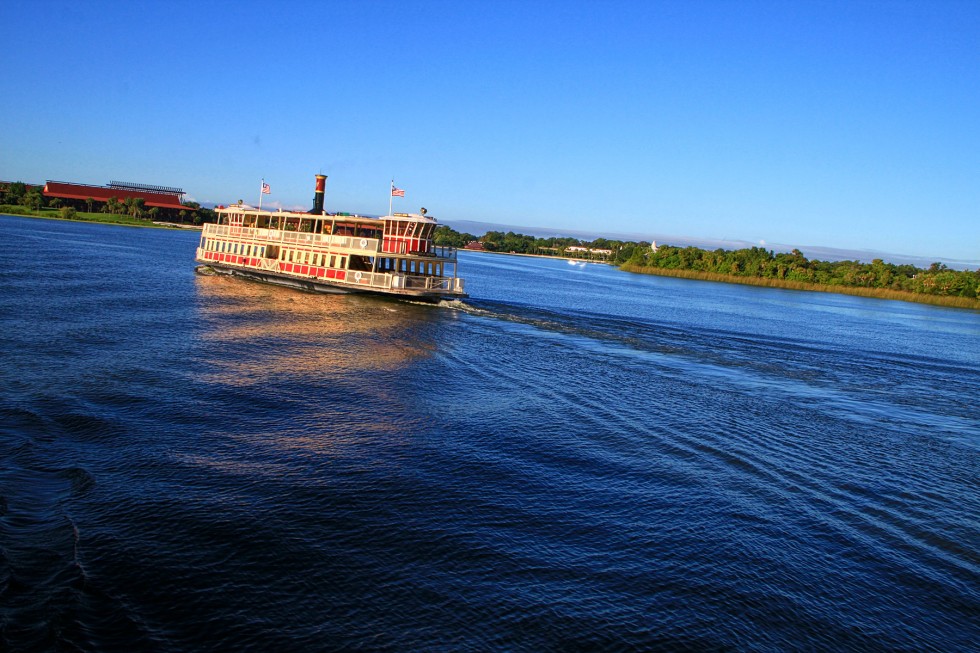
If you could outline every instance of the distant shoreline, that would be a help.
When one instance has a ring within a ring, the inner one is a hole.
[[[619,268],[626,272],[703,281],[728,283],[791,290],[822,292],[925,304],[953,308],[961,308],[980,311],[980,299],[943,295],[935,295],[888,289],[851,286],[830,285],[766,278],[737,276],[690,270],[632,266],[627,264]]]
[[[72,222],[80,222],[130,227],[167,229],[174,228],[202,231],[202,226],[156,221],[127,222],[109,219],[109,215],[104,218],[86,217],[93,214],[79,213],[77,218],[66,218],[56,215],[41,215],[36,212],[28,213],[10,213],[6,211],[0,211],[0,215],[48,220],[54,220]]]
[[[566,256],[562,256],[542,254],[532,254],[516,252],[503,252],[484,250],[475,250],[463,248],[456,248],[460,251],[471,252],[479,254],[486,254],[503,255],[523,257],[530,257],[563,260],[606,265],[615,265],[608,261],[592,260]]]

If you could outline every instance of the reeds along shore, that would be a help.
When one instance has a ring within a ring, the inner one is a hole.
[[[767,278],[741,276],[692,270],[659,268],[626,263],[621,266],[622,270],[629,272],[679,278],[786,289],[825,292],[875,298],[919,303],[949,307],[980,310],[980,299],[964,297],[935,295],[888,289],[822,284]]]

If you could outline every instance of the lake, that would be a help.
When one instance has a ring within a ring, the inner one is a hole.
[[[193,272],[198,233],[0,216],[4,237],[0,260],[0,648],[12,651],[530,650],[973,651],[980,640],[980,312],[891,301],[627,274],[605,265],[461,252],[459,267],[471,299],[429,306],[354,295],[319,295]]]

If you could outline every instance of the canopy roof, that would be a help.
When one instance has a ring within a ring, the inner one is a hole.
[[[101,202],[106,202],[113,197],[119,200],[124,200],[130,198],[142,198],[147,207],[155,207],[173,209],[187,209],[180,203],[180,194],[142,190],[136,190],[53,181],[48,180],[44,186],[43,194],[48,197],[56,197],[66,199],[85,200],[89,198]]]
[[[293,217],[308,219],[334,220],[349,222],[375,222],[383,220],[429,224],[438,224],[435,219],[427,215],[399,213],[376,217],[345,213],[330,213],[316,214],[281,210],[271,211],[256,208],[244,203],[216,207],[215,211],[220,214],[225,213],[246,213],[256,215]]]

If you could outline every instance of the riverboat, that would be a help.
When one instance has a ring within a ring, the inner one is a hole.
[[[309,213],[261,210],[242,203],[217,207],[218,222],[204,226],[195,260],[204,264],[200,269],[316,292],[333,293],[370,293],[430,302],[466,297],[463,279],[456,275],[457,253],[455,248],[434,246],[432,237],[438,222],[423,210],[418,214],[393,213],[379,218],[342,213],[327,213],[322,208],[325,176],[318,175],[313,209]]]

